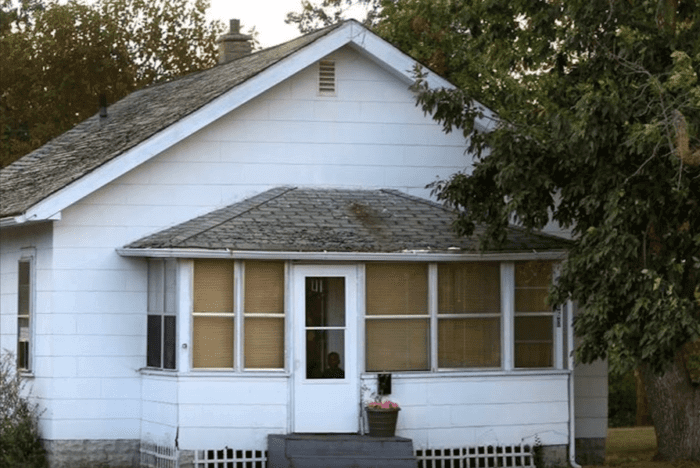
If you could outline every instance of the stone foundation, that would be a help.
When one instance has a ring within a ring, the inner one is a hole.
[[[122,468],[137,468],[139,464],[139,450],[140,444],[139,440],[123,439],[115,440],[45,440],[43,443],[46,450],[50,468],[93,468],[97,467]]]
[[[569,465],[568,460],[568,445],[548,445],[541,447],[542,453],[542,463],[545,468],[566,467]]]
[[[603,465],[605,460],[605,450],[606,438],[578,438],[575,440],[576,454],[576,460],[579,465]]]

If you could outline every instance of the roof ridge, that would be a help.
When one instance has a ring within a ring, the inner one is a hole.
[[[295,187],[281,186],[266,191],[249,198],[244,199],[236,203],[203,215],[186,222],[188,224],[196,224],[197,220],[214,216],[216,218],[211,221],[219,221],[213,222],[208,226],[194,234],[183,236],[175,236],[173,240],[176,245],[186,241],[192,237],[211,230],[227,222],[253,210],[297,188]],[[216,217],[216,213],[224,213],[231,210],[231,215],[220,221]]]

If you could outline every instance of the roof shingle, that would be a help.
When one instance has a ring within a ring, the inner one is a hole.
[[[311,189],[307,188],[280,187],[199,217],[131,243],[126,249],[199,249],[249,251],[398,253],[408,251],[445,252],[478,252],[477,237],[463,238],[457,237],[452,228],[454,213],[438,204],[394,190]],[[566,250],[568,241],[552,236],[533,233],[510,227],[507,240],[500,251]]]

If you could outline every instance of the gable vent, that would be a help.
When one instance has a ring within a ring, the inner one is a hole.
[[[321,60],[319,63],[319,95],[334,96],[336,93],[336,75],[335,60]]]

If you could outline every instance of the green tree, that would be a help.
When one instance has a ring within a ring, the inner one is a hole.
[[[223,32],[223,24],[205,19],[209,0],[101,0],[90,4],[76,0],[62,4],[52,1],[25,0],[18,2],[3,0],[0,18],[0,54],[3,58],[0,101],[0,164],[4,166],[69,129],[98,110],[99,95],[105,95],[108,102],[114,102],[134,90],[154,82],[168,79],[215,65],[217,53],[215,40]]]
[[[462,235],[473,235],[476,223],[488,226],[481,240],[484,249],[503,242],[507,226],[512,220],[530,229],[541,229],[551,220],[572,231],[575,241],[551,298],[553,306],[572,298],[582,306],[574,327],[581,341],[576,354],[582,363],[607,358],[614,373],[638,367],[643,377],[657,434],[659,459],[700,459],[700,238],[700,32],[700,5],[694,0],[381,0],[374,30],[456,84],[455,90],[428,90],[417,69],[418,104],[449,131],[462,131],[477,156],[473,168],[433,184],[436,195],[460,213],[455,229]],[[497,113],[488,132],[474,128],[474,117],[491,115],[483,105]],[[330,21],[307,8],[306,25],[314,18]]]

